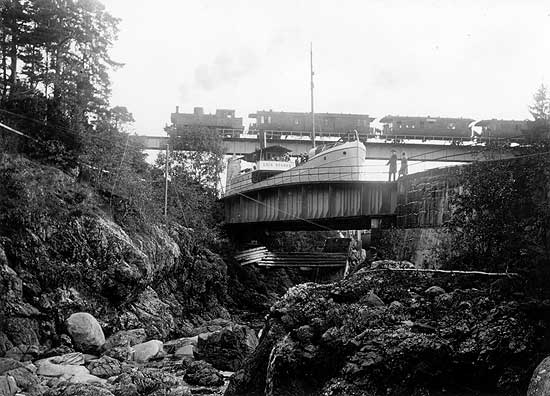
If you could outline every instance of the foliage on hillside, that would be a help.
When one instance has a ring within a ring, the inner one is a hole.
[[[517,158],[509,160],[478,162],[464,168],[460,179],[461,191],[452,198],[452,215],[446,226],[447,235],[443,240],[443,244],[438,250],[439,258],[447,267],[456,268],[483,269],[493,271],[525,271],[531,273],[531,278],[543,283],[550,275],[546,269],[550,260],[550,210],[548,203],[550,196],[550,100],[545,86],[541,85],[534,95],[529,109],[534,120],[529,122],[525,134],[526,144],[520,147],[499,147],[504,150],[513,150]]]
[[[90,312],[103,321],[109,331],[139,327],[145,327],[150,336],[166,337],[170,334],[180,335],[193,324],[200,323],[201,318],[228,317],[222,305],[226,299],[227,268],[221,257],[208,248],[202,239],[197,238],[195,230],[173,223],[167,227],[143,219],[129,201],[119,198],[111,205],[112,197],[77,181],[75,177],[49,166],[11,155],[0,155],[0,196],[7,198],[0,201],[0,271],[7,271],[23,285],[21,291],[15,300],[8,294],[0,293],[0,337],[4,334],[15,343],[20,332],[33,340],[47,339],[54,342],[57,332],[69,313],[80,310]],[[28,322],[29,330],[21,329],[21,320]],[[29,309],[37,314],[25,316]]]
[[[550,209],[547,202],[550,196],[550,159],[547,154],[543,154],[512,160],[477,163],[465,168],[461,179],[462,191],[453,198],[453,215],[446,225],[449,237],[441,250],[441,261],[454,268],[479,268],[492,271],[520,271],[541,269],[550,260]]]

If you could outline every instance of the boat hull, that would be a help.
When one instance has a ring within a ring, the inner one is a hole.
[[[291,169],[268,178],[260,182],[252,183],[252,174],[240,175],[232,179],[226,187],[225,198],[237,194],[244,194],[251,191],[291,184],[309,183],[367,181],[366,156],[366,149],[363,143],[359,141],[345,143],[332,147],[326,149],[317,154],[312,156],[311,159]]]

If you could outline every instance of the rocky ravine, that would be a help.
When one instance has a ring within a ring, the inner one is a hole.
[[[528,296],[521,280],[512,278],[500,278],[465,275],[431,274],[383,270],[373,271],[361,270],[345,279],[329,285],[305,284],[294,287],[271,309],[258,348],[231,380],[226,396],[249,395],[401,395],[405,394],[418,395],[524,395],[534,367],[547,355],[550,348],[546,340],[550,330],[550,303],[537,300]]]
[[[149,340],[144,328],[117,332],[106,340],[101,327],[95,318],[87,313],[78,312],[70,316],[65,324],[68,335],[63,335],[63,344],[50,350],[40,346],[28,346],[22,345],[10,349],[0,361],[0,396],[22,395],[73,396],[83,395],[122,396],[160,395],[183,396],[195,394],[218,395],[222,393],[232,372],[219,371],[216,367],[235,370],[257,345],[257,339],[254,332],[246,327],[221,320],[214,321],[201,328],[196,328],[197,336],[180,338],[163,343],[159,340]],[[202,360],[195,359],[199,354]]]
[[[230,299],[227,292],[227,267],[223,259],[194,237],[193,230],[175,225],[168,227],[147,223],[131,204],[114,196],[112,208],[104,196],[59,170],[20,158],[2,156],[0,163],[0,395],[12,395],[18,390],[27,394],[97,394],[84,389],[93,385],[104,388],[99,394],[134,395],[187,394],[193,386],[212,385],[218,394],[224,377],[216,370],[234,371],[255,345],[255,333],[246,327],[233,323],[225,306]],[[69,319],[76,313],[88,313],[95,319],[80,327],[93,333],[85,342],[79,341]],[[145,358],[139,348],[146,348]],[[130,382],[136,385],[127,391]]]

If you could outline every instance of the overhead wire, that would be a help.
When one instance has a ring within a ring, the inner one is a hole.
[[[4,109],[0,109],[0,112],[8,114],[45,126],[49,128],[55,128],[71,134],[72,137],[81,133],[74,130],[64,126],[56,124],[51,123],[31,117],[24,115],[12,112]],[[123,149],[125,146],[119,144],[106,137],[105,137],[91,133],[84,134],[84,137],[99,140],[121,149]],[[144,148],[142,147],[129,144],[126,146],[136,150],[141,150]]]

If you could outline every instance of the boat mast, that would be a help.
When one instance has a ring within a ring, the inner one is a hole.
[[[314,96],[313,92],[314,86],[313,78],[314,74],[313,69],[313,59],[312,46],[312,42],[310,42],[310,64],[311,80],[311,84],[310,88],[311,92],[311,106],[312,128],[312,133],[311,137],[313,148],[315,148],[315,123],[314,102]]]

